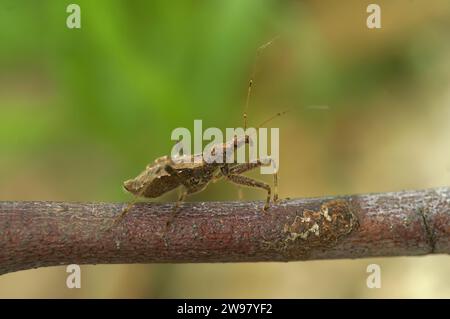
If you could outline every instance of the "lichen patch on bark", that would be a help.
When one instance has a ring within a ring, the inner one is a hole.
[[[292,223],[288,223],[284,225],[283,232],[285,236],[284,243],[284,249],[288,250],[292,248],[308,251],[314,248],[327,247],[335,245],[341,237],[344,237],[358,227],[358,221],[357,217],[353,212],[349,203],[343,200],[332,200],[322,204],[319,210],[311,210],[305,209],[301,214],[296,215]]]

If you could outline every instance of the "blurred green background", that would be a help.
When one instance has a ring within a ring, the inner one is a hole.
[[[156,157],[169,153],[173,145],[169,135],[175,127],[192,128],[194,119],[202,119],[205,127],[237,127],[242,125],[242,113],[247,83],[257,47],[278,35],[275,45],[264,51],[259,64],[249,116],[250,124],[255,125],[279,111],[290,109],[290,113],[269,124],[280,129],[280,196],[297,197],[392,191],[448,185],[450,180],[450,4],[448,0],[417,1],[412,0],[376,1],[382,8],[382,29],[370,31],[366,26],[366,7],[371,1],[278,1],[274,0],[152,1],[75,1],[81,8],[82,29],[66,28],[68,1],[0,0],[0,200],[121,201],[132,198],[121,189],[122,181],[134,176]],[[65,267],[53,267],[8,274],[0,277],[0,297],[406,297],[450,297],[450,259],[446,256],[431,257],[245,264],[153,265],[112,265],[82,266],[82,289],[67,289]],[[223,181],[188,199],[193,201],[238,199],[238,188]],[[382,271],[382,289],[368,289],[366,267],[371,263],[380,264]],[[243,195],[245,200],[265,198],[261,191],[245,189]],[[173,201],[176,195],[168,194],[161,201]],[[258,176],[264,180],[270,181],[270,176]]]

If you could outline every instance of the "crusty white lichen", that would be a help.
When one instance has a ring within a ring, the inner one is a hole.
[[[295,216],[294,221],[289,224],[285,224],[283,229],[286,234],[285,242],[294,242],[301,238],[305,246],[325,246],[331,243],[335,243],[340,236],[347,234],[358,224],[356,217],[351,211],[347,202],[340,200],[334,200],[323,204],[318,211],[308,210],[304,210],[302,214]]]

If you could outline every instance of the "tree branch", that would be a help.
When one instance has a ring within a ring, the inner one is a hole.
[[[230,202],[184,203],[170,227],[166,231],[166,223],[173,209],[173,204],[138,203],[118,225],[111,227],[115,216],[119,215],[126,204],[93,203],[32,202],[0,202],[0,274],[26,269],[53,265],[76,264],[226,262],[283,261],[386,256],[409,256],[450,253],[450,188],[433,189],[392,193],[286,200],[274,206],[267,212],[261,212],[262,202]]]

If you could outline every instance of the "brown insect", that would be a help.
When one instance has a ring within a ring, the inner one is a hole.
[[[238,185],[263,189],[267,192],[266,202],[262,210],[268,210],[273,189],[266,183],[240,175],[263,165],[274,165],[273,160],[269,158],[262,159],[249,163],[227,163],[227,156],[232,156],[237,149],[247,144],[252,144],[251,136],[245,135],[240,137],[235,136],[233,140],[211,147],[211,156],[221,151],[224,157],[222,163],[205,161],[205,157],[210,154],[180,155],[173,159],[169,156],[164,156],[157,159],[135,178],[125,181],[123,185],[125,190],[135,195],[135,199],[125,208],[115,222],[120,221],[134,205],[138,198],[156,198],[179,187],[180,192],[174,212],[187,196],[204,190],[210,182],[215,182],[221,179],[225,179]],[[244,132],[247,126],[247,111],[256,67],[254,67],[249,83],[244,114]],[[278,202],[277,186],[278,182],[278,175],[274,172],[273,177],[274,188],[273,193],[273,201]],[[272,41],[258,48],[257,58],[260,51],[272,43]],[[260,126],[272,119],[285,113],[276,113],[276,115],[264,122]]]

